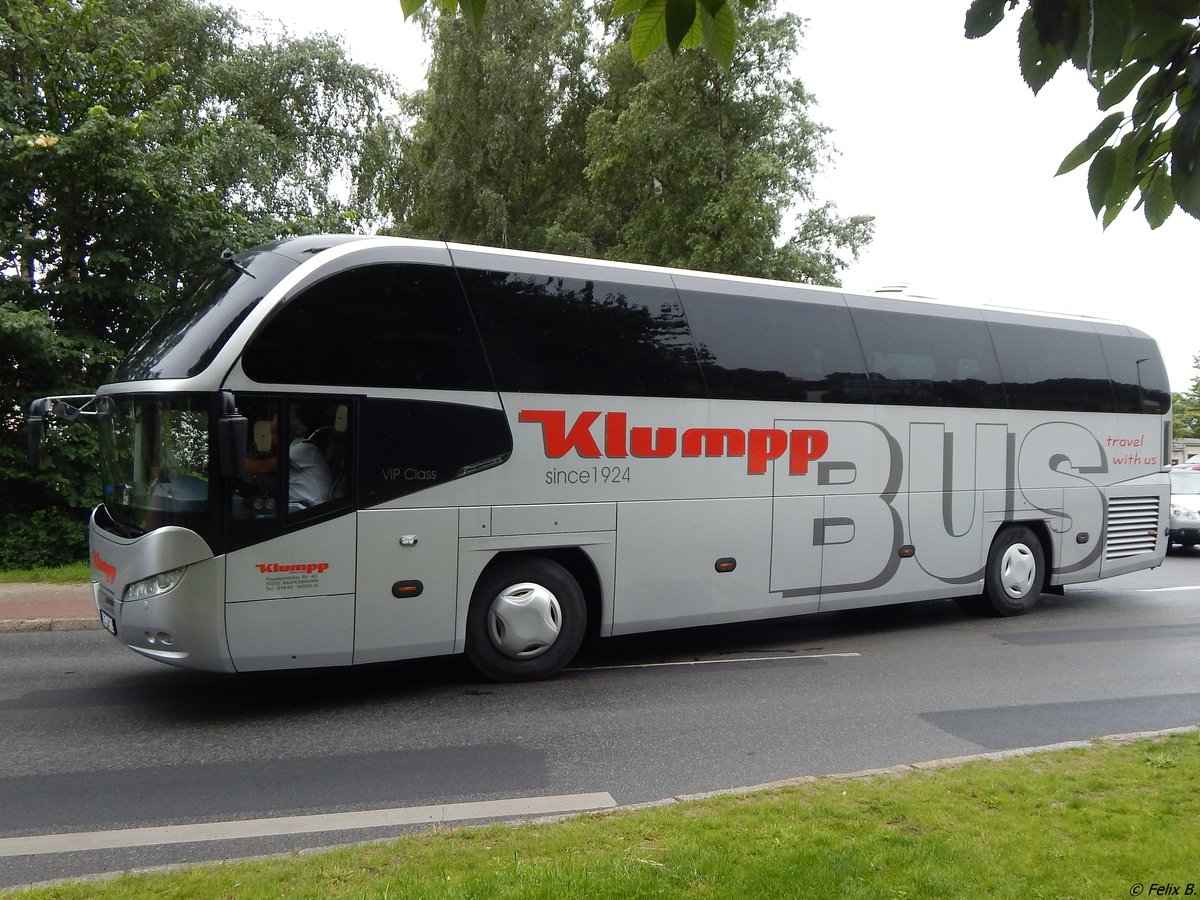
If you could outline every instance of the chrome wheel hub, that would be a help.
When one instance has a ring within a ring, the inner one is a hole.
[[[555,595],[544,586],[533,583],[518,583],[505,588],[493,600],[487,615],[487,630],[493,645],[504,655],[514,659],[526,659],[538,656],[550,648],[558,636],[562,621],[561,605]]]
[[[1023,544],[1014,544],[1005,550],[1000,564],[1000,578],[1003,589],[1008,596],[1014,599],[1021,599],[1027,596],[1034,587],[1036,568],[1034,556],[1030,548]]]

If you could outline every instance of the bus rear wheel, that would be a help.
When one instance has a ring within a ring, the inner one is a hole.
[[[1012,525],[1002,529],[993,540],[986,565],[983,597],[990,612],[1000,616],[1012,616],[1024,614],[1035,606],[1043,588],[1045,569],[1044,553],[1040,539],[1031,528],[1021,525]]]
[[[484,575],[476,587],[468,613],[465,650],[468,660],[485,678],[500,682],[540,680],[553,676],[574,657],[582,642],[586,628],[586,605],[581,588],[571,574],[556,562],[540,557],[528,557],[503,563]]]

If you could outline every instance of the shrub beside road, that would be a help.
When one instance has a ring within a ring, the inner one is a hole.
[[[70,565],[51,567],[38,567],[23,569],[0,570],[0,584],[87,584],[90,580],[90,572],[87,562],[81,562]]]

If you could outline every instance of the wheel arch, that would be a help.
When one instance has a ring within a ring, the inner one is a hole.
[[[1035,519],[1033,520],[1016,522],[1011,524],[1023,525],[1031,529],[1040,541],[1043,555],[1044,565],[1042,580],[1042,594],[1050,591],[1052,573],[1055,567],[1055,545],[1048,525],[1045,520]]]

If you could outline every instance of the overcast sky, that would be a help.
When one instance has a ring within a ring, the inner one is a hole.
[[[817,98],[816,118],[830,128],[838,156],[816,185],[818,199],[834,201],[842,213],[875,215],[876,234],[867,252],[841,276],[847,289],[869,291],[886,284],[907,284],[911,292],[949,302],[981,303],[1101,317],[1134,325],[1159,341],[1174,391],[1186,390],[1195,374],[1191,361],[1200,350],[1200,299],[1188,270],[1200,249],[1200,222],[1178,211],[1156,232],[1131,205],[1106,232],[1092,216],[1086,193],[1086,166],[1055,179],[1060,160],[1103,118],[1083,74],[1068,66],[1035,98],[1021,80],[1017,65],[1015,16],[987,37],[969,42],[961,35],[967,0],[903,3],[892,0],[782,0],[779,6],[809,19],[795,71]],[[415,25],[403,21],[398,0],[226,0],[247,14],[285,22],[297,34],[321,30],[340,35],[354,60],[395,73],[409,89],[420,86],[428,56]]]

